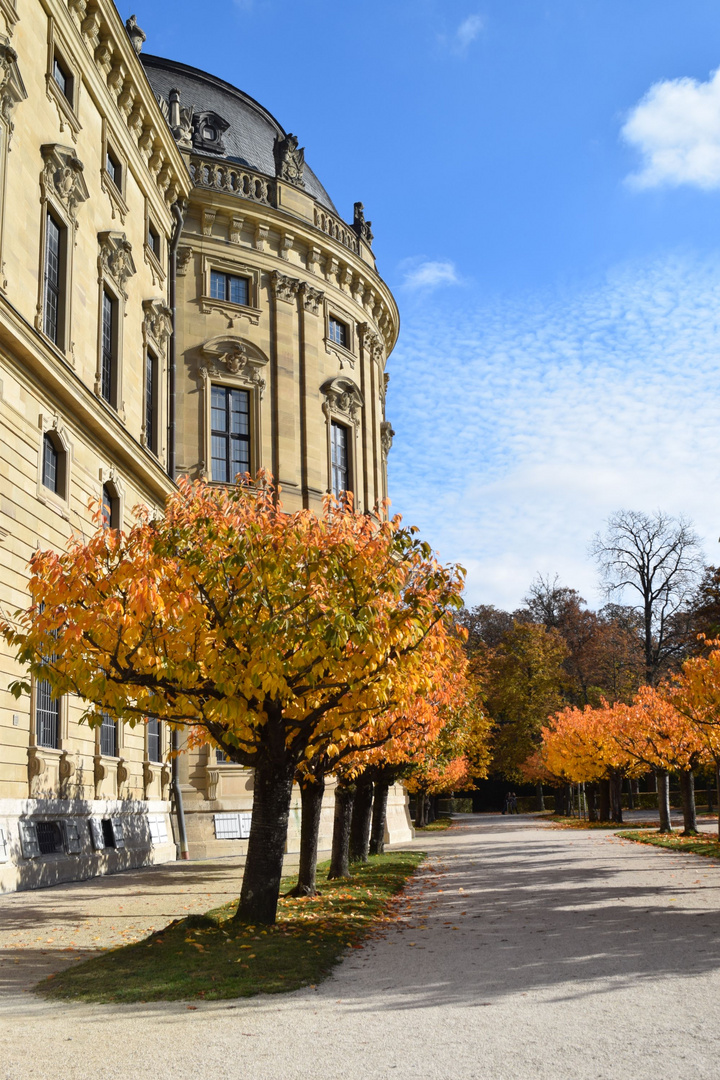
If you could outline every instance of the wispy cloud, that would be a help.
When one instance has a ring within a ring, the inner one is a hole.
[[[451,261],[425,261],[419,262],[415,261],[406,271],[402,284],[404,288],[415,291],[435,289],[440,286],[459,284],[459,279],[455,266]]]
[[[468,599],[517,605],[536,572],[559,572],[565,582],[580,589],[590,602],[599,602],[594,569],[587,557],[587,543],[611,512],[621,506],[687,514],[707,538],[709,558],[718,561],[715,541],[720,531],[720,501],[708,493],[720,492],[720,396],[717,391],[720,351],[720,260],[698,261],[679,258],[623,267],[594,285],[568,292],[469,308],[467,291],[462,304],[406,314],[400,346],[391,359],[388,416],[398,433],[390,457],[390,492],[395,509],[420,528],[444,559],[461,561],[469,570]]]
[[[647,188],[688,184],[704,189],[720,188],[720,68],[706,82],[685,77],[656,83],[630,112],[622,129],[623,138],[642,153],[642,168],[628,178],[629,183],[638,188]]]
[[[438,42],[455,54],[463,54],[478,37],[485,27],[484,19],[478,14],[472,14],[463,19],[450,33],[445,32],[438,34]]]

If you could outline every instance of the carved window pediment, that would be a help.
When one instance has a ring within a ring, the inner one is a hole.
[[[102,273],[108,274],[115,282],[126,299],[125,284],[130,276],[134,275],[136,270],[132,255],[132,246],[123,232],[106,231],[98,234],[98,239],[100,248],[99,261],[99,267]]]
[[[17,54],[7,41],[0,40],[0,113],[7,124],[11,134],[13,126],[11,119],[13,110],[18,103],[27,99],[28,95],[17,65]]]
[[[351,379],[340,376],[326,381],[321,387],[321,392],[324,398],[323,409],[327,417],[336,416],[347,419],[354,424],[359,423],[359,412],[364,406],[364,398],[359,388]]]
[[[70,219],[75,223],[79,206],[90,197],[84,177],[84,167],[72,148],[56,144],[46,144],[40,147],[44,165],[41,177],[41,182],[44,198],[50,197],[65,209]]]
[[[152,339],[160,352],[164,353],[167,340],[172,331],[172,312],[162,299],[147,299],[142,302],[144,317],[144,323],[143,327],[146,343]]]
[[[233,335],[223,335],[207,341],[200,349],[200,358],[199,375],[204,379],[215,377],[230,378],[257,390],[262,398],[267,383],[261,371],[268,363],[268,359],[262,351],[250,342]]]

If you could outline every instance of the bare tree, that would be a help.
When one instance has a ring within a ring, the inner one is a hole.
[[[627,589],[639,595],[633,606],[641,617],[647,682],[654,683],[660,674],[687,646],[687,613],[694,590],[704,565],[700,541],[690,522],[682,516],[675,518],[660,511],[650,515],[636,511],[621,510],[610,516],[605,534],[596,534],[591,546],[591,553],[596,559],[608,598],[621,598]]]

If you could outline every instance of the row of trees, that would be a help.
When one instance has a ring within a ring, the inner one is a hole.
[[[30,676],[49,681],[54,695],[75,694],[89,703],[85,718],[95,725],[104,712],[132,726],[154,716],[188,733],[188,746],[210,742],[232,761],[254,769],[253,812],[238,917],[253,923],[275,921],[293,782],[302,792],[301,862],[298,892],[314,891],[321,801],[327,775],[338,778],[331,875],[347,874],[350,842],[361,858],[368,848],[373,787],[375,791],[374,846],[381,846],[388,784],[404,772],[418,792],[460,786],[487,769],[487,725],[482,713],[476,675],[465,654],[457,621],[464,571],[439,563],[428,546],[398,519],[353,513],[351,501],[326,500],[322,514],[284,512],[270,480],[262,476],[226,489],[182,480],[159,518],[142,509],[128,533],[101,527],[88,539],[73,537],[66,552],[37,551],[30,564],[31,605],[0,626]],[[30,691],[27,678],[12,687],[16,695]]]
[[[510,613],[485,604],[462,612],[460,618],[468,632],[467,647],[471,664],[482,673],[487,713],[492,722],[492,772],[514,782],[528,778],[523,764],[538,749],[548,717],[564,709],[604,708],[604,703],[630,705],[643,686],[658,686],[679,671],[684,661],[703,650],[698,636],[720,637],[720,569],[704,566],[699,540],[688,522],[660,512],[650,515],[625,510],[610,517],[606,531],[594,538],[591,551],[596,560],[608,602],[598,611],[589,610],[578,592],[551,578],[536,577],[520,608]]]
[[[720,780],[720,640],[708,643],[706,653],[686,659],[679,674],[656,687],[642,686],[629,704],[602,702],[599,707],[567,707],[556,714],[542,731],[542,745],[524,766],[527,776],[555,784],[580,783],[588,785],[590,819],[606,818],[621,821],[620,795],[622,780],[653,772],[657,779],[661,831],[670,831],[669,773],[679,776],[683,802],[684,831],[687,836],[697,832],[694,786],[695,771],[712,769]],[[595,802],[598,792],[602,800],[599,808]]]

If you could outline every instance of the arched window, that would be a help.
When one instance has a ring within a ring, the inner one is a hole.
[[[104,484],[102,491],[102,523],[104,528],[111,528],[115,529],[119,528],[119,499],[117,495],[109,484]]]
[[[43,437],[42,464],[42,484],[55,494],[65,497],[66,493],[66,454],[65,449],[59,437],[53,432],[46,432]]]

